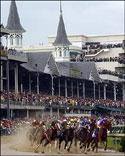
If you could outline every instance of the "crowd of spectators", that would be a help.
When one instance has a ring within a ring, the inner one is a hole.
[[[108,70],[104,69],[106,70],[99,70],[99,74],[107,74],[111,75],[116,76],[122,79],[125,79],[125,74],[124,74],[120,72],[112,71]]]
[[[125,108],[125,103],[122,101],[116,101],[109,99],[103,100],[105,99],[98,99],[88,98],[78,97],[80,98],[75,97],[71,97],[57,96],[53,96],[49,94],[42,93],[38,94],[33,93],[29,94],[28,92],[20,93],[10,92],[10,104],[24,105],[28,105],[35,106],[39,105],[44,106],[42,105],[50,106],[54,105],[61,106],[89,106],[93,107],[97,105],[100,105],[106,107],[123,108]],[[6,103],[7,98],[7,94],[5,90],[2,92],[1,93],[1,102],[2,104]]]
[[[110,44],[97,44],[83,45],[82,48],[84,50],[84,54],[87,55],[95,54],[101,50],[104,49],[116,48],[120,48],[124,46],[122,43],[112,44],[108,43]]]
[[[94,57],[90,58],[86,58],[82,55],[77,55],[79,56],[72,55],[70,59],[70,61],[75,62],[84,62],[82,61],[89,62],[118,62],[124,64],[125,64],[125,58],[123,57],[112,57],[98,58],[92,58]]]

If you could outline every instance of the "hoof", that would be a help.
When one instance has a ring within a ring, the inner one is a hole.
[[[33,151],[36,153],[38,153],[38,150]]]
[[[57,153],[60,154],[60,152]]]
[[[85,154],[87,154],[86,150],[84,153]]]
[[[86,150],[89,151],[90,151],[90,147],[89,149]]]
[[[68,153],[70,150],[71,149],[67,149]]]
[[[44,151],[41,152],[44,153]]]

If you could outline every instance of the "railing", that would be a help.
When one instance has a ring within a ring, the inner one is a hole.
[[[26,59],[27,57],[26,53],[24,53],[21,51],[22,52],[17,52],[17,51],[13,49],[9,49],[8,52],[8,56],[12,56],[24,58]]]
[[[125,79],[125,74],[113,73],[115,72],[103,70],[98,72],[100,73],[98,74],[108,74],[113,76],[117,76],[118,78]]]
[[[112,128],[109,134],[118,134],[122,133],[123,125],[115,125],[117,126],[112,126]]]
[[[58,102],[54,103],[54,102],[51,104],[48,103],[50,102],[41,102],[43,103],[39,102],[33,103],[29,102],[15,101],[10,100],[10,105],[21,106],[30,106],[28,107],[33,106],[39,106],[47,108],[52,108],[59,109],[57,108],[62,109],[68,109],[66,108],[71,109],[86,110],[91,110],[89,111],[93,110],[97,110],[99,108],[112,111],[119,111],[124,112],[125,110],[125,108],[121,106],[117,107],[118,106],[103,106],[100,104],[95,104],[94,106],[88,105],[90,104],[84,105],[79,105],[81,104],[75,105],[73,106],[71,103],[67,104],[59,104]],[[1,100],[1,107],[7,105],[7,101],[2,102]]]

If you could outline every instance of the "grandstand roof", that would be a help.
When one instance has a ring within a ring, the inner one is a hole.
[[[29,53],[27,54],[28,58],[28,63],[24,63],[20,65],[25,68],[27,70],[31,72],[39,72],[46,73],[59,76],[72,77],[72,78],[83,79],[95,81],[100,82],[100,78],[94,62],[55,62],[55,61],[51,52],[38,52],[34,53]]]
[[[9,14],[8,20],[6,28],[8,29],[10,33],[21,33],[25,32],[25,30],[20,23],[20,19],[18,13],[16,4],[15,0],[11,0],[11,2]]]
[[[45,68],[46,65],[48,61],[51,54],[51,52],[38,52],[34,53],[28,53],[27,55],[28,59],[28,63],[25,63],[21,65],[23,67],[28,70],[32,72],[44,72]]]

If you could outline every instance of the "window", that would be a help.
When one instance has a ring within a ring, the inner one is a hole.
[[[10,38],[10,45],[13,45],[13,38]]]
[[[19,45],[19,38],[17,36],[17,40],[15,41],[17,41],[17,45]]]
[[[60,51],[60,58],[62,55],[62,51],[60,49],[59,53]]]

